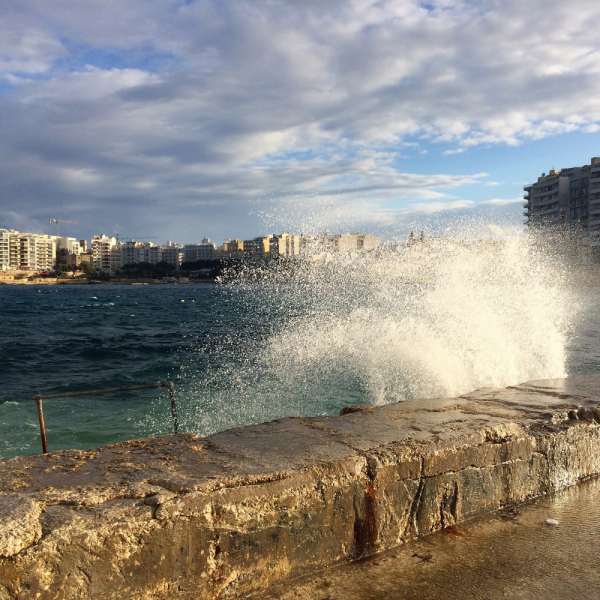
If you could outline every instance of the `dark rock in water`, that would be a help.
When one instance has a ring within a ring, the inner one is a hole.
[[[423,400],[371,407],[336,417],[291,418],[225,431],[206,438],[184,434],[130,441],[85,452],[72,450],[0,462],[0,599],[27,598],[224,598],[259,592],[275,582],[391,548],[403,542],[527,498],[563,488],[600,471],[600,427],[593,412],[600,406],[600,377],[537,381],[504,389],[484,388],[457,398]]]

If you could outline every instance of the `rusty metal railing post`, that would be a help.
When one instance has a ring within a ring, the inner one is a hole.
[[[44,454],[48,453],[45,426],[43,414],[42,397],[38,395],[34,397],[35,401],[36,401],[39,420],[40,428],[40,432],[43,450]]]
[[[171,382],[164,382],[164,387],[168,387],[170,398],[171,404],[174,433],[178,434],[179,425],[176,405],[175,398],[174,384]]]
[[[174,432],[177,434],[179,429],[179,424],[176,405],[174,383],[166,381],[153,384],[145,385],[132,386],[120,388],[114,388],[99,390],[95,390],[80,392],[72,392],[59,394],[41,395],[37,395],[33,397],[37,404],[38,415],[40,426],[40,432],[44,454],[48,453],[45,425],[43,415],[42,400],[45,399],[93,395],[145,389],[160,388],[158,387],[168,388],[169,392]]]

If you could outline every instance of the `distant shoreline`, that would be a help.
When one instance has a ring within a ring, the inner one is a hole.
[[[86,280],[79,281],[77,280],[49,280],[41,279],[34,281],[0,281],[0,285],[12,286],[17,285],[35,286],[44,285],[74,285],[78,286],[85,285],[127,285],[150,286],[162,285],[162,286],[185,285],[199,285],[216,284],[215,280],[199,280],[171,283],[160,281],[138,281],[134,280],[128,281],[108,281]]]

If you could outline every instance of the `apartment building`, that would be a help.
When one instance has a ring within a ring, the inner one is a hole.
[[[220,247],[216,248],[215,255],[216,258],[241,258],[244,253],[244,241],[237,239],[232,240],[228,240]]]
[[[272,235],[269,241],[269,255],[271,258],[280,257],[287,257],[297,255],[300,253],[300,236],[287,233]]]
[[[550,170],[548,174],[543,173],[535,183],[524,186],[524,214],[526,224],[531,227],[535,227],[561,223],[576,225],[591,232],[596,236],[600,236],[600,157],[593,157],[590,164],[579,167],[564,168],[560,170]]]
[[[102,271],[110,273],[112,268],[111,259],[111,253],[112,249],[117,243],[116,238],[103,235],[99,235],[92,238],[92,251],[93,261],[98,271]]]
[[[161,261],[167,263],[176,267],[177,269],[181,265],[183,257],[183,247],[178,244],[174,244],[170,241],[167,241],[166,245],[160,246],[162,254]]]
[[[320,234],[316,235],[312,234],[305,234],[301,236],[299,240],[300,252],[305,255],[316,255],[324,253],[338,253],[361,252],[375,249],[380,245],[380,241],[376,236],[357,232],[350,234]]]
[[[56,261],[56,245],[53,237],[45,234],[22,233],[11,230],[4,230],[8,232],[8,242],[9,264],[8,268],[18,270],[41,271],[48,271],[54,269]]]
[[[0,271],[10,270],[10,231],[5,229],[0,229]]]
[[[243,243],[245,257],[253,259],[267,259],[270,255],[270,247],[272,235],[262,236],[249,240],[245,240]]]
[[[80,261],[76,258],[82,253],[80,242],[74,238],[51,236],[56,246],[56,263],[59,264],[78,265]]]
[[[179,268],[181,261],[181,246],[168,241],[166,245],[156,245],[150,242],[136,242],[134,239],[126,242],[117,244],[111,248],[111,275],[126,265],[143,263],[154,264],[165,262]]]
[[[184,262],[195,262],[201,260],[213,260],[215,257],[215,253],[216,249],[214,244],[212,244],[208,238],[203,238],[202,243],[200,244],[186,244],[183,246],[184,256]]]

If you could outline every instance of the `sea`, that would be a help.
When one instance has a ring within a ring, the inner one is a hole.
[[[235,426],[300,415],[334,415],[347,405],[395,402],[413,398],[453,396],[487,385],[505,386],[533,379],[600,372],[600,289],[590,285],[567,286],[552,269],[545,271],[535,261],[516,258],[523,249],[502,250],[502,260],[463,254],[460,249],[446,257],[435,254],[435,277],[417,282],[395,277],[366,278],[374,264],[356,265],[356,260],[320,270],[319,277],[299,282],[280,280],[188,285],[0,285],[0,460],[42,453],[35,396],[147,384],[162,381],[174,382],[181,431],[204,436]],[[44,400],[44,412],[49,450],[93,448],[126,440],[172,433],[173,428],[167,389],[156,389]]]

